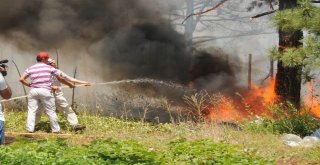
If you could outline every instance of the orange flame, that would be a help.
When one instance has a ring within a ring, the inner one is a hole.
[[[231,121],[238,121],[240,120],[242,115],[237,111],[231,101],[224,97],[218,100],[215,106],[209,108],[209,112],[210,112],[208,117],[210,120],[219,122],[224,121],[224,122]]]
[[[252,91],[249,92],[252,94],[252,97],[258,98],[258,97],[263,99],[263,103],[265,104],[274,103],[275,100],[276,102],[276,94],[274,88],[275,90],[275,79],[270,79],[268,85],[264,87],[260,87],[254,84],[252,85],[253,87]]]
[[[235,101],[236,99],[232,101],[225,98],[221,100],[215,105],[209,108],[209,113],[208,118],[215,121],[238,121],[244,118],[249,115],[269,115],[271,114],[268,110],[266,106],[275,102],[277,98],[274,90],[275,86],[275,79],[271,79],[267,85],[262,87],[254,84],[252,84],[252,89],[244,93],[241,101]]]
[[[270,79],[268,84],[265,86],[259,86],[252,83],[252,89],[241,94],[241,100],[239,101],[228,99],[225,98],[221,100],[215,105],[209,108],[209,112],[208,119],[215,121],[239,121],[243,119],[249,115],[271,115],[271,113],[266,106],[272,104],[277,101],[277,96],[275,92],[275,79]],[[320,119],[320,105],[319,96],[315,94],[315,86],[313,80],[306,85],[308,89],[307,94],[303,99],[306,106],[310,112],[313,116]],[[301,112],[302,115],[305,112],[301,111]]]
[[[247,92],[244,97],[244,101],[247,102],[245,103],[251,107],[250,112],[256,115],[269,115],[270,113],[266,106],[274,103],[277,99],[275,91],[275,79],[273,78],[269,80],[266,86],[258,86],[254,84],[252,85],[252,89]]]

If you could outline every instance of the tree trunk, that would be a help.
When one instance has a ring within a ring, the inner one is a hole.
[[[191,17],[187,19],[185,25],[185,30],[184,34],[187,40],[188,47],[192,47],[193,37],[194,28],[195,22],[193,21],[195,21],[193,17]],[[194,13],[194,0],[186,0],[187,8],[186,14],[187,16],[193,13]]]
[[[300,102],[301,80],[301,75],[302,67],[300,66],[292,67],[288,67],[284,66],[282,62],[278,60],[276,78],[275,91],[278,96],[280,101],[283,102],[288,101],[290,102],[298,108],[300,107]],[[279,31],[279,52],[283,52],[285,48],[290,47],[297,47],[301,45],[302,44],[298,41],[302,39],[303,35],[301,30],[293,32],[294,33],[286,33],[280,30]],[[296,7],[297,5],[297,1],[295,0],[280,0],[279,3],[279,10],[282,10]]]

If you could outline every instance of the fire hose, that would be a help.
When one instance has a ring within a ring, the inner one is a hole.
[[[123,83],[153,83],[155,84],[167,86],[176,88],[176,87],[180,88],[184,88],[183,86],[175,84],[168,82],[161,81],[153,79],[146,78],[142,78],[142,79],[122,80],[116,81],[105,82],[97,83],[91,83],[91,85],[89,86],[102,85],[120,84]],[[18,99],[25,98],[28,96],[26,95],[22,96],[20,96],[8,99],[1,100],[0,102],[4,102]],[[87,84],[81,84],[79,85],[75,85],[75,87],[88,86]],[[67,88],[70,86],[61,86],[61,88]]]
[[[24,98],[25,98],[28,96],[26,95],[22,96],[14,97],[13,98],[1,100],[0,102],[5,102],[19,99]],[[91,86],[98,85],[111,84],[115,82],[104,82],[102,83],[91,83],[90,87]],[[75,87],[87,86],[89,86],[85,84],[81,84],[79,85],[75,85]],[[67,88],[70,86],[61,86],[61,88]]]

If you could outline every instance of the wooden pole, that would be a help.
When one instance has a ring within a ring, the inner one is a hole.
[[[55,49],[56,53],[56,63],[58,69],[59,67],[59,56],[58,51],[59,50]]]
[[[14,61],[13,59],[12,61],[15,66],[18,73],[19,77],[21,77],[21,73],[18,67]],[[24,85],[22,83],[23,91],[24,89],[24,94],[27,95],[26,89]],[[26,103],[28,103],[28,99],[26,96]]]
[[[273,79],[274,77],[274,61],[272,58],[270,61],[270,78]]]
[[[61,137],[66,136],[70,136],[73,134],[66,133],[62,134],[48,133],[42,132],[34,133],[18,132],[6,132],[6,134],[14,136],[28,136],[32,137],[39,136],[48,136]]]
[[[74,100],[75,92],[75,88],[73,88],[72,91],[72,102],[71,106],[74,111],[76,112],[76,109],[75,111],[76,107],[76,104]],[[74,73],[74,78],[76,78],[77,68],[76,66]]]
[[[249,58],[248,69],[248,90],[251,90],[251,77],[252,67],[251,69],[252,63],[252,54],[249,54]]]

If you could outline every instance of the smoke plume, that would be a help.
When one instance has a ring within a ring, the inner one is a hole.
[[[102,77],[106,80],[114,80],[145,77],[173,81],[186,84],[191,82],[202,84],[206,79],[217,82],[213,86],[224,87],[234,82],[234,74],[231,65],[217,52],[213,55],[203,52],[194,51],[187,46],[184,36],[176,31],[171,25],[169,20],[164,17],[164,11],[156,10],[157,7],[151,1],[131,0],[55,0],[2,0],[0,3],[0,34],[4,39],[12,41],[22,50],[33,52],[36,50],[53,50],[58,47],[66,52],[75,52],[72,54],[82,51],[93,61],[92,70],[96,70],[98,66]],[[80,55],[73,57],[74,58],[81,59]]]

